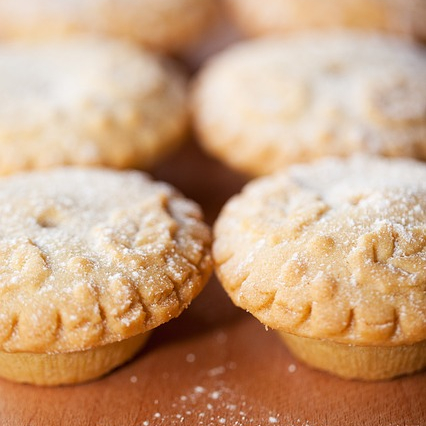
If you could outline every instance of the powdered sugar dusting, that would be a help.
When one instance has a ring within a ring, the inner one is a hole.
[[[398,343],[419,341],[425,338],[426,308],[424,289],[426,281],[426,235],[424,225],[426,218],[426,168],[421,162],[399,159],[389,160],[359,155],[348,160],[338,159],[324,160],[311,165],[295,166],[288,171],[250,182],[242,193],[229,201],[216,224],[215,258],[219,265],[219,276],[236,304],[255,314],[266,326],[295,333],[299,330],[305,337],[330,338],[345,343],[391,342]]]
[[[237,169],[255,175],[267,174],[292,164],[314,160],[321,156],[346,156],[359,153],[425,158],[425,140],[426,122],[424,113],[426,105],[426,56],[423,49],[394,37],[346,32],[317,32],[247,41],[231,47],[210,61],[201,73],[195,92],[195,119],[202,141],[208,150]]]
[[[158,412],[153,415],[152,419],[146,421],[151,422],[160,420],[162,424],[175,424],[176,421],[183,424],[194,424],[194,418],[196,418],[197,425],[204,426],[226,425],[237,426],[244,426],[249,425],[264,426],[257,420],[259,413],[254,414],[250,405],[245,395],[231,389],[222,383],[218,383],[219,387],[213,390],[209,387],[200,386],[196,386],[189,392],[172,401],[171,406],[177,412],[170,414],[163,414]],[[268,424],[280,424],[281,415],[264,409],[260,414]]]
[[[179,141],[186,128],[185,87],[181,74],[153,54],[119,40],[92,37],[85,35],[60,40],[26,43],[2,43],[0,50],[0,148],[0,174],[16,173],[17,171],[71,164],[112,166],[122,168],[126,166],[148,167],[168,148]]]
[[[13,305],[12,312],[19,313],[13,343],[8,332],[2,334],[0,342],[6,350],[27,350],[40,345],[40,339],[52,350],[73,350],[84,349],[86,345],[100,344],[122,339],[154,327],[178,315],[189,303],[202,287],[211,264],[209,254],[210,237],[208,228],[202,223],[200,210],[194,203],[184,199],[168,185],[151,181],[148,176],[141,173],[66,168],[0,179],[0,255],[4,260],[0,266],[0,292],[4,306]],[[31,327],[41,327],[42,323],[46,333],[31,332]],[[13,318],[3,320],[2,326],[7,330]],[[59,312],[61,320],[60,332],[55,332]],[[26,326],[21,329],[19,321],[27,321]],[[21,297],[24,289],[32,296]],[[157,313],[155,308],[159,303],[162,307]]]

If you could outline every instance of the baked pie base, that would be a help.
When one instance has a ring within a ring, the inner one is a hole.
[[[293,354],[307,364],[315,368],[326,371],[347,379],[376,380],[384,380],[415,372],[426,368],[426,340],[421,341],[412,345],[386,346],[362,346],[337,343],[329,340],[322,340],[302,337],[279,331],[280,336]]]
[[[9,353],[0,351],[0,376],[13,381],[39,385],[60,385],[80,383],[99,378],[130,359],[144,346],[151,332],[145,332],[131,338],[83,351],[66,353],[49,354],[45,353]]]

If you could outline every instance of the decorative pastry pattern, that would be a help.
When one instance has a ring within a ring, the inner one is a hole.
[[[215,226],[214,255],[218,274],[225,288],[235,303],[253,313],[260,321],[274,329],[313,338],[331,338],[337,342],[361,345],[386,345],[411,344],[426,339],[426,168],[422,163],[406,160],[388,160],[361,156],[346,160],[324,160],[310,166],[295,166],[286,173],[281,173],[255,181],[226,205]]]
[[[134,167],[148,168],[181,143],[187,131],[186,84],[182,75],[172,63],[148,51],[120,41],[81,36],[57,41],[3,43],[0,47],[0,174],[7,174],[23,170],[73,164],[78,165],[99,165],[119,168]]]
[[[211,270],[209,229],[202,222],[201,213],[195,204],[183,198],[168,185],[153,182],[145,175],[134,172],[122,173],[104,170],[60,169],[53,171],[14,176],[0,179],[0,297],[2,308],[0,316],[0,348],[7,352],[62,352],[83,350],[128,338],[151,329],[180,314],[204,286]]]
[[[195,123],[202,145],[209,152],[238,170],[253,175],[267,174],[295,163],[311,161],[324,156],[347,156],[358,153],[378,154],[393,157],[407,157],[426,159],[426,50],[411,43],[388,36],[350,32],[324,32],[299,35],[283,38],[272,38],[243,42],[226,50],[210,60],[200,72],[192,94],[192,106]]]

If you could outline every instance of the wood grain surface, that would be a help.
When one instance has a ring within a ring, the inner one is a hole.
[[[342,380],[304,366],[292,357],[273,330],[268,331],[250,315],[232,305],[214,277],[199,297],[182,316],[158,328],[145,348],[134,360],[101,380],[78,386],[46,388],[15,384],[0,380],[0,426],[100,426],[215,425],[242,426],[248,425],[319,426],[426,426],[426,372],[386,382],[368,383]],[[241,188],[245,180],[202,154],[196,146],[190,144],[153,173],[157,178],[171,182],[203,206],[209,223],[213,221],[226,199]]]

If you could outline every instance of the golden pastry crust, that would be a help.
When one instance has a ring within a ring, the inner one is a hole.
[[[40,353],[9,353],[0,351],[0,377],[17,382],[48,386],[71,384],[84,382],[98,378],[132,358],[144,346],[151,332],[146,332],[127,339],[83,351],[50,354]]]
[[[423,0],[324,0],[320,1],[312,0],[269,0],[267,4],[254,0],[227,0],[226,2],[233,17],[240,27],[249,34],[255,36],[267,34],[283,34],[294,31],[316,28],[327,28],[338,27],[357,28],[367,30],[377,30],[415,36],[426,41],[426,21],[421,19],[426,17],[426,12]]]
[[[416,45],[387,36],[346,32],[313,33],[280,39],[268,39],[246,42],[230,48],[212,59],[200,73],[192,92],[192,106],[196,129],[206,150],[235,168],[251,175],[265,174],[298,162],[307,162],[323,156],[346,156],[356,153],[370,153],[391,156],[404,156],[426,159],[426,51]]]
[[[360,346],[340,344],[332,341],[306,338],[283,332],[279,335],[293,354],[314,368],[327,371],[346,379],[377,380],[384,380],[412,373],[426,368],[426,339],[412,345],[390,346]]]
[[[413,344],[426,339],[426,165],[412,160],[371,158],[362,156],[351,159],[327,159],[311,165],[292,167],[289,171],[260,179],[249,184],[241,194],[234,197],[225,207],[216,223],[213,251],[218,276],[235,304],[249,311],[268,327],[300,336],[354,345],[392,346]]]
[[[69,0],[65,1],[47,0],[34,0],[30,2],[23,0],[0,0],[0,38],[17,38],[33,40],[39,38],[49,38],[81,32],[87,32],[98,33],[131,40],[160,51],[173,52],[181,50],[195,41],[205,30],[214,18],[216,13],[215,0],[209,0],[90,0]]]
[[[0,297],[2,309],[0,315],[0,350],[7,352],[60,353],[81,351],[119,341],[147,331],[179,315],[202,289],[211,271],[209,228],[203,224],[200,210],[194,203],[185,199],[168,185],[154,182],[141,173],[65,168],[43,172],[36,172],[5,177],[0,180]]]
[[[0,174],[6,174],[22,170],[72,164],[83,165],[102,165],[121,168],[126,167],[150,167],[180,143],[186,134],[188,121],[186,105],[186,83],[182,75],[170,62],[152,53],[123,42],[96,38],[77,37],[68,40],[39,43],[5,43],[0,46]]]

